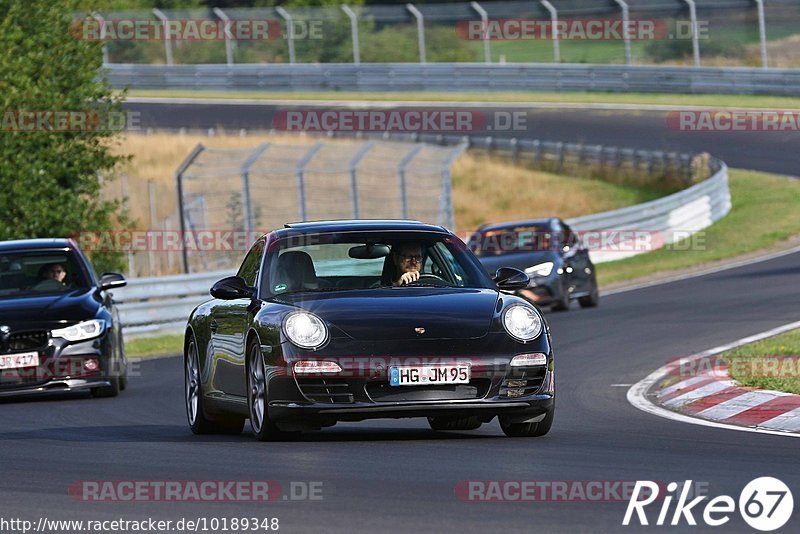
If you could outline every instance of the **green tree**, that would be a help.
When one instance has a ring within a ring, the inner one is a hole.
[[[112,152],[116,131],[101,124],[110,116],[120,117],[120,98],[113,93],[107,82],[98,75],[102,60],[100,43],[76,38],[71,32],[72,16],[80,10],[75,0],[3,0],[0,4],[0,110],[2,117],[0,137],[0,240],[22,238],[69,236],[86,232],[110,230],[115,223],[126,222],[119,203],[100,199],[100,177],[110,179],[117,164],[124,159]],[[100,128],[76,126],[48,129],[43,125],[22,129],[22,114],[31,111],[76,111],[80,117],[102,117]],[[92,256],[98,271],[116,269],[122,266],[122,254],[98,253]]]

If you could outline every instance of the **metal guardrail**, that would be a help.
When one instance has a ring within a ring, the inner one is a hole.
[[[687,188],[656,200],[616,210],[574,218],[567,221],[576,231],[642,231],[663,236],[662,245],[683,237],[687,237],[709,226],[726,215],[731,207],[727,167],[723,162],[712,158],[710,163],[714,172],[713,176]],[[184,275],[130,279],[127,287],[114,291],[127,336],[141,336],[181,332],[192,308],[210,298],[208,291],[215,281],[234,272],[228,270]],[[636,169],[640,167],[643,172],[663,172],[670,164],[684,170],[690,168],[692,157],[682,154],[534,141],[518,141],[506,138],[496,139],[480,137],[467,140],[472,147],[501,151],[517,157],[547,158],[555,162],[564,162],[569,156],[585,162],[605,162],[618,168]],[[591,252],[593,260],[598,263],[623,258],[638,252],[619,252],[604,250]],[[430,139],[442,144],[463,143],[465,138],[436,136]],[[628,249],[624,239],[616,243],[622,250]],[[404,134],[394,134],[392,138],[405,138]],[[417,141],[426,136],[414,136]]]
[[[391,63],[387,64],[294,64],[168,65],[111,64],[107,66],[109,83],[116,88],[149,89],[180,89],[210,91],[404,91],[556,91],[754,94],[800,96],[800,69],[773,69],[734,67],[696,67],[628,65],[436,63],[420,64]]]

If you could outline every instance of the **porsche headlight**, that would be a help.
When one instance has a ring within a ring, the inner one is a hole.
[[[324,344],[328,336],[328,331],[323,321],[317,316],[308,312],[295,312],[288,315],[284,321],[284,333],[291,342],[299,347],[307,349],[315,349]]]
[[[545,277],[550,275],[552,271],[554,266],[554,262],[545,262],[526,268],[524,271],[526,274],[534,276],[541,276]]]
[[[103,333],[104,327],[104,323],[102,320],[95,319],[87,321],[84,321],[68,327],[52,330],[51,337],[59,337],[71,342],[80,341],[91,339],[98,337]]]
[[[530,307],[520,304],[515,304],[508,307],[503,314],[502,319],[503,325],[508,334],[512,337],[520,341],[526,342],[534,339],[540,335],[542,331],[542,320],[538,313]]]

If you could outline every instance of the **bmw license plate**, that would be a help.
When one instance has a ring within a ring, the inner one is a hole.
[[[464,384],[469,383],[471,376],[471,369],[469,364],[445,365],[404,366],[389,367],[389,382],[390,386],[409,386],[428,385],[451,384]]]
[[[0,356],[0,370],[5,369],[12,369],[33,367],[37,367],[39,364],[39,356],[38,352],[29,352],[27,353],[20,353]]]

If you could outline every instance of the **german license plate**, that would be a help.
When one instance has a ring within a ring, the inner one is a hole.
[[[471,369],[469,364],[445,365],[402,366],[390,367],[389,372],[389,380],[390,386],[410,386],[427,385],[450,384],[462,384],[469,383],[471,376]]]
[[[37,367],[39,364],[39,356],[38,352],[29,352],[27,353],[20,353],[0,356],[0,370],[5,369],[12,369],[33,367]]]

